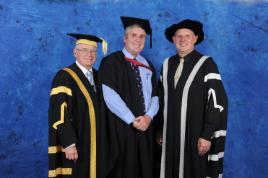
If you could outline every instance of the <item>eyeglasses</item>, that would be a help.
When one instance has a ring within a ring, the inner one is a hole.
[[[96,53],[97,51],[96,50],[92,50],[84,48],[81,49],[77,48],[76,49],[76,50],[84,53]]]

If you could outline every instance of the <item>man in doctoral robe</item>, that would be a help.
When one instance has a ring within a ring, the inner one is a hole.
[[[177,48],[177,53],[164,61],[160,78],[162,83],[162,87],[164,106],[163,111],[164,123],[160,178],[215,178],[222,177],[223,169],[224,146],[226,133],[227,121],[227,98],[217,65],[211,57],[206,56],[195,50],[195,46],[203,41],[204,37],[203,26],[201,22],[187,19],[172,25],[165,30],[166,38]]]
[[[144,47],[146,35],[152,33],[149,20],[131,17],[120,17],[125,28],[124,45],[124,49],[113,53],[103,59],[100,65],[99,72],[99,77],[104,99],[108,110],[108,121],[110,125],[110,135],[112,139],[109,147],[110,151],[108,174],[108,178],[154,178],[153,173],[153,146],[152,123],[153,119],[159,108],[156,76],[154,68],[152,64],[140,54]]]
[[[76,38],[76,44],[73,50],[73,53],[76,60],[73,64],[57,72],[57,73],[53,80],[50,94],[49,117],[49,146],[48,150],[49,156],[49,168],[48,177],[54,177],[61,178],[65,177],[80,178],[93,178],[100,177],[96,170],[100,166],[97,152],[98,153],[100,127],[99,100],[99,94],[97,82],[97,71],[93,69],[93,65],[96,61],[97,43],[102,41],[105,53],[107,44],[104,40],[92,35],[78,34],[67,34],[70,36]]]

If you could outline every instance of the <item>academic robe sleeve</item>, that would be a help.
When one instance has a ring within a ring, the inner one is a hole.
[[[149,60],[148,62],[152,70],[152,80],[151,78],[152,84],[152,97],[157,96],[159,96],[159,92],[158,88],[157,77],[155,69],[153,65]]]
[[[163,81],[162,77],[163,65],[161,68],[160,75],[157,85],[159,97],[159,109],[155,119],[154,118],[155,123],[155,127],[154,127],[157,137],[161,135],[162,135],[163,131],[163,124],[164,120],[163,118],[164,102],[164,94]]]
[[[103,84],[109,87],[115,91],[117,91],[117,85],[116,85],[118,81],[117,80],[117,65],[115,61],[113,61],[117,59],[112,60],[114,59],[112,58],[104,58],[101,63],[100,66],[99,72],[100,78],[100,82],[101,86]]]
[[[100,65],[99,72],[99,82],[103,91],[103,97],[107,106],[115,115],[128,124],[131,124],[135,118],[134,114],[132,112],[123,99],[121,97],[119,92],[118,94],[118,88],[117,84],[119,83],[118,70],[118,66],[122,65],[118,64],[118,60],[122,60],[120,56],[114,55],[116,56],[113,56],[107,57],[103,59]]]
[[[151,100],[148,111],[147,111],[146,115],[148,115],[152,118],[154,118],[156,115],[159,109],[159,91],[158,86],[156,73],[155,69],[153,65],[149,60],[148,62],[152,70],[152,76],[151,81],[152,89]]]
[[[56,74],[56,75],[53,81],[50,95],[49,118],[49,130],[50,142],[50,146],[61,146],[65,148],[76,142],[77,140],[74,129],[72,123],[72,119],[71,115],[72,111],[71,101],[74,93],[73,92],[68,80],[68,75],[65,71],[61,71]]]
[[[214,135],[220,132],[226,132],[227,109],[227,98],[221,78],[221,76],[215,63],[210,57],[205,63],[204,74],[204,82],[206,90],[207,102],[205,116],[202,133],[201,132],[201,137],[207,140],[211,140],[213,136]]]

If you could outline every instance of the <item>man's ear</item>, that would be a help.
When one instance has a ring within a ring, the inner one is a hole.
[[[194,44],[197,42],[198,38],[197,34],[196,36],[195,34],[195,40]]]
[[[77,52],[75,48],[73,50],[73,54],[76,58],[77,56]]]
[[[123,42],[124,40],[124,45],[127,38],[127,34],[125,34],[124,37]]]
[[[175,43],[175,34],[172,38],[173,43]]]

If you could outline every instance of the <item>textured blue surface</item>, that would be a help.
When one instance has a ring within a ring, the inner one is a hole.
[[[267,120],[268,102],[268,74],[268,0],[257,1],[249,0],[195,0],[181,1],[167,0],[163,1],[159,0],[150,1],[146,0],[50,0],[12,0],[6,1],[0,0],[0,64],[1,68],[0,79],[0,177],[11,178],[25,177],[30,178],[42,178],[47,176],[47,114],[50,84],[53,76],[57,70],[73,62],[72,51],[73,41],[64,34],[71,32],[89,33],[104,37],[109,43],[109,53],[122,48],[122,38],[123,30],[120,20],[120,16],[134,16],[150,19],[153,29],[153,49],[149,49],[148,42],[143,54],[152,60],[158,71],[165,57],[169,56],[175,52],[174,46],[165,39],[163,34],[165,29],[169,25],[185,18],[192,18],[202,21],[205,27],[206,39],[197,48],[205,54],[213,56],[218,65],[222,75],[229,98],[230,107],[229,114],[227,146],[226,144],[224,178],[263,178],[268,177],[267,163],[268,159],[268,141],[267,136],[268,124]],[[99,52],[98,61],[103,56]]]

